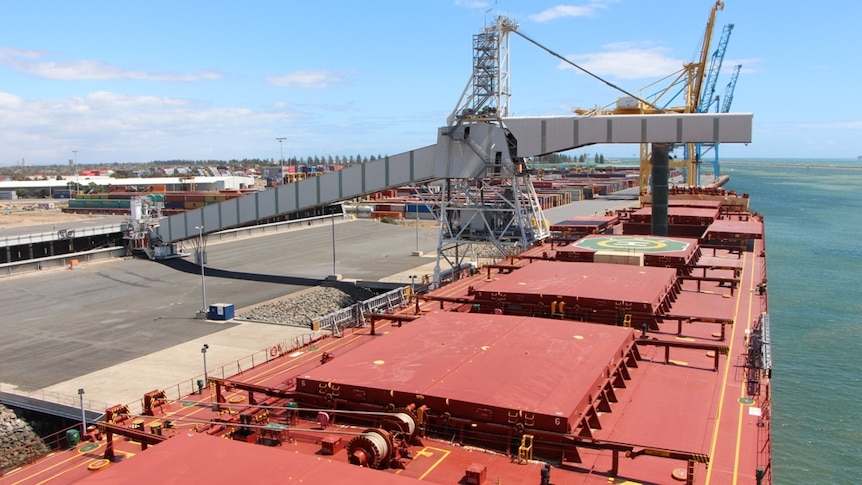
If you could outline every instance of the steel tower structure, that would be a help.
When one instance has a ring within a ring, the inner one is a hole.
[[[470,257],[491,256],[502,258],[521,252],[549,235],[549,228],[532,184],[526,159],[517,157],[517,141],[505,127],[503,118],[509,116],[509,34],[517,30],[518,25],[508,18],[500,16],[473,38],[473,73],[448,121],[448,126],[441,129],[441,134],[448,137],[454,149],[472,152],[481,162],[467,171],[445,178],[440,209],[440,230],[434,279],[436,284],[449,273],[456,278],[458,271],[465,268]],[[494,247],[494,251],[477,250],[481,247]],[[452,270],[440,269],[446,265]]]

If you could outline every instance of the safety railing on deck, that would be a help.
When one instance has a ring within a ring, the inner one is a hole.
[[[364,314],[369,313],[387,313],[396,308],[402,308],[409,303],[406,293],[406,287],[401,287],[340,310],[333,312],[315,320],[319,325],[320,330],[330,331],[333,336],[340,336],[343,329],[353,327],[365,327],[365,321]]]
[[[13,448],[7,449],[0,453],[0,477],[4,476],[8,472],[21,466],[35,462],[35,460],[49,452],[71,448],[78,444],[74,440],[73,436],[81,436],[77,433],[68,433],[73,430],[77,431],[81,425],[73,425],[35,441]]]

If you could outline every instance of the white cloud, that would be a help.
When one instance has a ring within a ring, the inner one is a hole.
[[[839,130],[858,130],[862,129],[862,120],[849,120],[845,121],[838,121],[816,122],[792,123],[788,124],[789,127],[801,129],[816,129]]]
[[[0,47],[0,65],[6,65],[16,70],[42,78],[58,80],[102,80],[119,79],[142,80],[166,82],[191,82],[195,81],[221,79],[223,75],[213,71],[199,71],[191,73],[150,72],[129,70],[121,67],[94,60],[78,60],[66,62],[37,61],[47,56],[44,51],[26,50],[4,47]]]
[[[343,75],[329,70],[311,70],[307,71],[296,71],[292,73],[280,76],[269,77],[265,80],[271,84],[281,87],[294,88],[323,88],[342,84],[346,81]]]
[[[459,7],[472,8],[484,8],[489,6],[489,2],[485,0],[455,0],[455,6]]]
[[[0,112],[10,109],[17,109],[25,103],[22,98],[18,96],[8,93],[4,92],[0,92]]]
[[[613,0],[607,0],[605,1],[592,1],[585,5],[580,6],[570,5],[557,5],[536,14],[529,15],[528,18],[533,21],[541,23],[567,17],[587,17],[595,15],[598,10],[607,8],[608,4],[613,2]]]
[[[146,161],[163,158],[203,158],[205,153],[216,153],[222,159],[259,153],[257,132],[294,123],[299,115],[294,111],[287,109],[264,108],[255,110],[242,108],[213,108],[183,99],[154,96],[137,96],[100,91],[77,97],[49,99],[26,100],[12,94],[0,92],[0,124],[9,128],[0,132],[0,166],[24,158],[35,163],[62,163],[69,156],[65,153],[75,148],[87,153],[85,160],[95,163]]]
[[[643,79],[669,75],[680,70],[684,61],[667,56],[668,49],[660,47],[646,48],[639,48],[624,44],[613,44],[615,50],[593,53],[566,56],[569,60],[598,76],[611,76],[621,79]],[[570,65],[561,62],[560,67],[572,69]]]
[[[0,47],[0,63],[6,63],[10,60],[18,58],[31,58],[29,59],[37,58],[45,54],[45,51],[27,50],[8,47]]]

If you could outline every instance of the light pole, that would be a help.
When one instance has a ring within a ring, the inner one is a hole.
[[[75,184],[76,182],[75,192],[76,196],[79,189],[79,183],[77,167],[77,156],[78,150],[73,150],[74,158]]]
[[[208,347],[206,343],[202,345],[201,351],[203,358],[204,376],[204,380],[206,386],[208,376],[207,370],[206,355]]]
[[[205,254],[203,244],[203,230],[204,228],[203,225],[194,227],[199,230],[199,240],[198,255],[201,270],[202,290],[202,308],[201,312],[205,317],[207,313],[206,295],[205,282]]]
[[[284,183],[284,174],[283,169],[284,165],[283,148],[283,141],[287,138],[283,137],[278,137],[275,139],[279,142],[280,146],[281,174],[280,173],[281,180],[279,184],[279,185],[283,185]]]
[[[78,392],[80,401],[80,405],[82,416],[82,424],[81,426],[82,432],[81,436],[83,437],[86,433],[86,417],[84,405],[83,401],[84,389],[79,387]]]
[[[335,234],[335,230],[334,223],[335,213],[330,214],[331,218],[332,238],[332,253],[333,277],[336,277],[336,255]]]

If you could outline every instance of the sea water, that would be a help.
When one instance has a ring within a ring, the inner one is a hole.
[[[771,160],[729,161],[722,164],[721,172],[732,176],[726,188],[751,195],[750,207],[765,216],[768,283],[768,300],[771,326],[773,475],[775,484],[862,484],[862,389],[859,384],[862,373],[862,163],[855,160]]]

